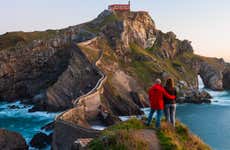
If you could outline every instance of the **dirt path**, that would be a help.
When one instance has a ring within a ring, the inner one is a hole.
[[[134,136],[139,138],[143,139],[149,143],[149,146],[150,150],[161,150],[159,141],[158,139],[155,131],[150,129],[142,129],[144,130],[139,130],[134,132]]]

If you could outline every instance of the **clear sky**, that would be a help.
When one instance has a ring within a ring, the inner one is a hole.
[[[131,0],[133,10],[144,10],[149,11],[158,28],[165,32],[172,31],[176,33],[180,39],[186,39],[191,40],[196,53],[207,56],[221,57],[230,62],[230,0],[194,0],[190,1],[186,0]],[[107,8],[107,5],[113,3],[127,3],[128,0],[2,0],[0,4],[0,16],[1,20],[0,27],[0,34],[11,31],[27,31],[51,29],[57,29],[85,22],[94,18],[102,11]]]

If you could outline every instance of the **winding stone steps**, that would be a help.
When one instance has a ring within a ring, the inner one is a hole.
[[[87,128],[72,122],[67,121],[68,117],[73,118],[78,116],[72,116],[75,115],[73,111],[78,111],[78,109],[84,112],[86,111],[88,116],[95,113],[95,109],[97,111],[98,107],[100,103],[100,94],[103,93],[103,85],[107,79],[107,76],[97,67],[100,63],[101,60],[103,56],[103,50],[99,50],[99,56],[97,60],[93,66],[94,68],[101,76],[94,88],[87,93],[77,98],[74,102],[74,108],[66,111],[58,115],[55,119],[55,126],[52,146],[54,150],[67,150],[71,149],[72,144],[79,138],[94,138],[100,135],[100,130],[96,130],[89,127]],[[96,38],[77,44],[85,45],[84,46],[88,45],[98,39]]]

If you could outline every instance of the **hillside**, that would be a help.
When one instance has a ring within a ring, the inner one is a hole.
[[[147,12],[112,12],[105,10],[96,18],[89,22],[59,30],[50,30],[39,32],[29,32],[31,33],[19,32],[7,33],[0,36],[0,99],[6,101],[14,101],[18,99],[27,104],[34,104],[34,107],[29,111],[60,111],[67,110],[56,118],[54,133],[53,147],[60,147],[63,149],[68,149],[76,139],[82,136],[91,136],[95,132],[90,129],[91,126],[96,124],[105,125],[112,125],[120,121],[118,116],[143,114],[140,108],[149,106],[148,101],[147,91],[156,78],[160,78],[164,81],[168,76],[174,78],[179,92],[179,97],[193,99],[188,102],[201,103],[206,102],[206,96],[200,100],[201,93],[197,92],[198,84],[197,76],[200,75],[203,80],[206,87],[215,90],[222,90],[230,88],[230,65],[221,59],[205,57],[194,54],[194,51],[190,41],[186,40],[179,40],[173,32],[164,33],[156,28],[155,23]]]
[[[83,29],[98,35],[97,37],[87,41],[78,43],[78,46],[91,63],[95,63],[97,68],[107,77],[97,83],[103,86],[96,87],[96,89],[89,94],[76,100],[76,106],[68,111],[60,115],[56,122],[56,126],[54,134],[55,140],[52,145],[68,149],[65,145],[69,145],[80,136],[75,133],[78,133],[78,126],[89,128],[93,125],[98,124],[105,125],[109,125],[119,122],[117,116],[130,115],[137,115],[142,114],[140,108],[148,106],[148,100],[146,92],[149,87],[157,77],[164,79],[170,76],[176,80],[177,87],[180,89],[180,96],[184,95],[188,96],[189,91],[197,89],[197,75],[200,74],[203,79],[206,86],[216,90],[223,90],[223,73],[226,69],[227,64],[220,59],[203,57],[194,54],[190,42],[186,40],[182,41],[176,38],[175,34],[171,32],[167,33],[163,33],[155,28],[155,24],[147,12],[130,12],[132,13],[122,12],[113,13],[105,11],[94,20],[83,25]],[[68,125],[63,127],[63,121],[67,123],[71,126],[75,126],[73,137],[68,139],[68,142],[64,144],[63,140],[69,136],[70,132],[65,134],[63,131],[68,130]],[[100,114],[106,114],[107,118],[101,118]],[[94,136],[89,133],[89,137]],[[60,134],[63,138],[58,138]],[[88,133],[89,131],[84,131]]]

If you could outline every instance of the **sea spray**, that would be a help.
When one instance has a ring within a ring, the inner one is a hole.
[[[53,121],[55,117],[58,113],[54,113],[40,112],[29,113],[28,110],[33,107],[29,105],[24,105],[19,102],[20,101],[12,103],[0,102],[0,128],[4,128],[9,130],[18,132],[23,135],[24,138],[26,139],[27,143],[30,141],[34,134],[39,133],[37,132],[41,131],[41,127],[47,124],[48,123]],[[13,106],[14,106],[14,108],[10,108]]]

